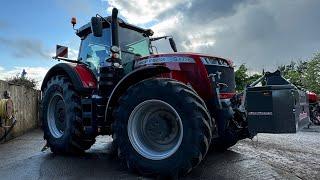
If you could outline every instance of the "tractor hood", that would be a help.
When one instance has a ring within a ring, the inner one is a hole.
[[[153,65],[164,65],[175,71],[184,71],[184,68],[188,66],[189,69],[195,67],[204,71],[207,76],[210,74],[215,74],[216,79],[218,83],[222,83],[227,85],[225,88],[221,89],[221,93],[235,93],[235,83],[234,70],[233,66],[232,61],[224,58],[213,56],[195,53],[172,53],[170,54],[162,54],[152,55],[140,58],[135,61],[134,68],[138,68],[142,66]]]
[[[143,57],[136,60],[136,65],[142,64],[146,65],[150,63],[153,64],[155,63],[153,62],[157,62],[161,63],[161,60],[165,62],[181,62],[178,60],[186,60],[182,58],[191,58],[195,60],[200,60],[204,65],[209,64],[220,65],[233,67],[233,63],[231,60],[216,56],[212,56],[204,54],[196,53],[191,53],[188,52],[184,53],[169,53],[152,55]]]

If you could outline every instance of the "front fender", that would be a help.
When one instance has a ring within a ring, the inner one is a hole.
[[[157,65],[152,65],[150,66],[146,66],[136,69],[128,74],[120,80],[113,90],[110,96],[107,104],[106,113],[106,120],[108,124],[111,124],[113,120],[112,119],[112,112],[115,105],[122,94],[124,94],[127,89],[131,86],[145,79],[158,76],[163,74],[170,73],[170,69],[168,67]]]
[[[62,75],[66,76],[69,78],[77,92],[82,93],[88,94],[92,92],[92,90],[96,89],[97,85],[97,81],[96,78],[90,69],[89,69],[83,65],[78,65],[67,63],[59,63],[52,67],[47,73],[43,81],[41,88],[42,92],[44,90],[48,82],[53,76]]]

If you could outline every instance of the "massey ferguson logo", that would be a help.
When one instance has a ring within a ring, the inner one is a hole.
[[[218,79],[221,79],[222,72],[218,71],[215,73]]]

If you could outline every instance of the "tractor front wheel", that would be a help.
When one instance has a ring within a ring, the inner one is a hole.
[[[71,83],[67,77],[61,76],[55,76],[48,82],[46,87],[44,91],[42,102],[42,125],[44,133],[44,139],[47,140],[47,144],[50,148],[52,152],[62,154],[75,154],[81,153],[88,149],[93,145],[95,141],[95,137],[85,137],[84,135],[81,116],[81,101],[80,97],[74,89]]]
[[[187,86],[179,82],[173,80],[160,78],[158,79],[148,79],[131,86],[123,96],[119,99],[118,104],[113,114],[115,121],[113,125],[113,134],[114,142],[117,148],[118,155],[125,163],[130,170],[138,172],[145,175],[161,175],[168,176],[183,175],[191,171],[191,169],[198,165],[205,156],[208,150],[211,139],[211,118],[198,95]]]

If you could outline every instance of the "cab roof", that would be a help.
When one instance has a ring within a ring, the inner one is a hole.
[[[144,29],[134,25],[127,23],[121,19],[119,18],[118,17],[119,26],[121,27],[130,29],[138,32],[141,33],[145,34],[147,36],[151,36],[153,35],[153,31],[150,29]],[[81,27],[76,31],[76,35],[82,38],[86,37],[87,35],[91,33],[91,23],[89,22]],[[101,18],[101,20],[103,24],[103,28],[109,28],[110,26],[111,20],[111,16],[106,17],[104,18],[109,22],[107,22]]]

